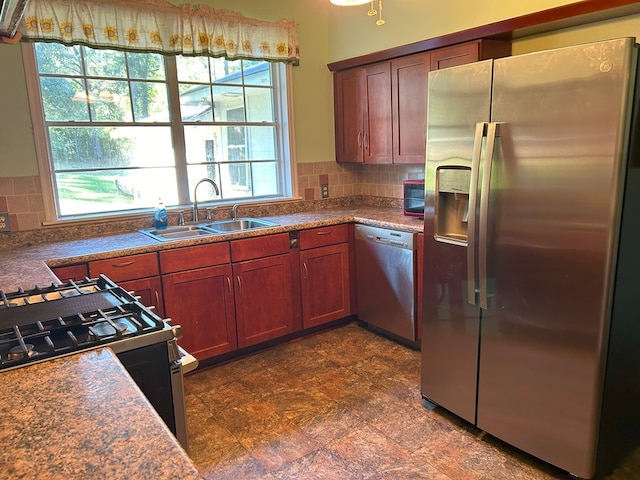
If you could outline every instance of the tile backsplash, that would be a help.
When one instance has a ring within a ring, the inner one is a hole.
[[[298,188],[299,194],[304,200],[318,200],[322,198],[320,185],[327,179],[329,187],[329,198],[344,197],[355,195],[360,195],[398,199],[402,199],[402,181],[408,179],[424,179],[424,165],[374,165],[352,164],[340,164],[333,162],[319,162],[317,163],[302,163],[297,165]]]
[[[42,223],[45,219],[45,210],[40,181],[38,176],[24,176],[20,177],[0,177],[0,211],[8,212],[11,229],[12,231],[23,230],[32,230],[41,228]]]
[[[424,179],[424,167],[420,165],[381,165],[339,164],[335,162],[318,162],[314,163],[297,163],[298,195],[305,201],[317,201],[322,199],[321,184],[328,183],[328,199],[335,199],[354,196],[381,197],[398,200],[402,198],[402,182],[406,179]],[[40,230],[45,219],[45,209],[39,176],[24,176],[22,177],[0,177],[0,212],[8,212],[12,231]]]

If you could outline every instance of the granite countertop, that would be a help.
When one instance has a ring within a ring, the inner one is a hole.
[[[159,242],[137,231],[129,233],[50,243],[0,250],[0,290],[7,292],[13,291],[19,288],[31,288],[35,285],[46,286],[58,280],[48,267],[89,261],[192,245],[202,244],[261,235],[353,222],[386,228],[397,229],[412,232],[423,232],[423,221],[416,218],[403,216],[401,209],[384,207],[355,207],[347,208],[331,209],[262,217],[277,224],[277,227],[230,234],[224,234],[167,242]]]
[[[3,387],[0,391],[0,463],[3,467],[2,477],[20,479],[78,479],[97,478],[120,479],[151,478],[202,479],[182,448],[110,349],[103,348],[42,362],[0,373]]]

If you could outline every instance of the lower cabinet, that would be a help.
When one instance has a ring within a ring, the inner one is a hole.
[[[94,278],[103,274],[123,288],[138,296],[144,305],[154,307],[156,312],[159,316],[164,317],[163,301],[157,254],[154,252],[93,261],[88,263],[89,277]]]
[[[236,323],[238,338],[238,347],[243,348],[286,335],[295,331],[294,286],[289,237],[287,233],[231,241],[231,250],[234,284]]]
[[[79,280],[104,274],[120,286],[134,293],[145,306],[153,306],[158,316],[170,318],[172,325],[181,325],[182,337],[178,343],[199,360],[208,359],[347,317],[356,313],[353,254],[353,224],[343,224],[301,230],[296,234],[282,233],[193,246],[173,248],[160,251],[92,261],[88,263],[51,267],[60,281]]]
[[[164,303],[162,300],[162,290],[161,281],[159,275],[151,277],[119,282],[118,285],[129,291],[133,292],[134,295],[140,298],[140,302],[146,306],[155,308],[155,313],[161,317],[165,317]]]
[[[350,271],[349,225],[335,225],[300,231],[300,256],[303,328],[307,328],[316,326],[351,315],[352,311]]]
[[[80,264],[68,265],[56,267],[51,267],[52,272],[56,275],[61,282],[65,283],[69,280],[78,281],[84,280],[83,279],[88,276],[88,267],[86,263]]]
[[[160,261],[166,313],[174,325],[181,325],[183,337],[179,340],[179,344],[200,361],[237,349],[237,341],[231,268],[228,242],[174,249],[160,252]]]
[[[194,246],[174,248],[156,252],[94,261],[84,264],[56,267],[52,269],[61,280],[76,279],[103,274],[138,296],[143,304],[155,307],[158,315],[171,319],[172,325],[181,325],[182,337],[178,343],[199,360],[204,360],[347,317],[355,313],[355,300],[353,280],[353,224],[343,224],[298,231],[298,243],[288,232]]]

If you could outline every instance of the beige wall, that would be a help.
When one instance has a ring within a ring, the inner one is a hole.
[[[366,15],[367,5],[355,7],[337,7],[324,0],[201,0],[192,3],[207,3],[217,8],[227,8],[242,12],[247,16],[271,20],[288,16],[297,20],[301,50],[301,66],[293,68],[295,144],[298,163],[330,162],[334,160],[333,112],[332,101],[332,77],[325,64],[335,61],[417,41],[479,25],[573,2],[565,0],[522,0],[511,2],[500,0],[485,0],[482,10],[474,7],[478,4],[467,0],[448,0],[444,2],[432,0],[386,0],[384,14],[387,24],[377,28],[373,19]],[[3,71],[0,77],[0,178],[37,175],[37,165],[29,114],[20,47],[0,44],[0,63]],[[555,46],[618,36],[640,36],[640,17],[634,16],[585,28],[516,41],[514,54]]]
[[[349,7],[329,6],[329,53],[330,61],[340,60],[373,52],[395,46],[407,44],[534,12],[576,2],[573,0],[519,0],[515,1],[493,0],[485,0],[481,3],[468,0],[383,0],[383,16],[386,22],[384,26],[376,26],[375,21],[366,15],[369,5]]]
[[[612,20],[593,23],[586,26],[566,29],[551,33],[519,39],[513,42],[512,52],[514,55],[536,51],[550,49],[620,37],[635,37],[640,39],[640,15],[633,15]]]

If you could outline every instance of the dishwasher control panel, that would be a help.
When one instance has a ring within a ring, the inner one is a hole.
[[[414,250],[416,249],[416,234],[414,233],[392,230],[364,225],[357,224],[355,227],[355,234],[356,240],[361,240],[405,249]]]

